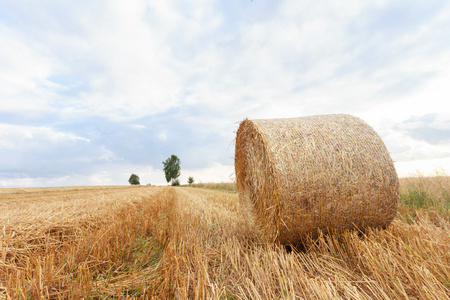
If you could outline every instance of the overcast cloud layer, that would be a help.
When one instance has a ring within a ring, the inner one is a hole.
[[[365,120],[381,135],[395,161],[398,173],[403,176],[416,170],[428,172],[439,166],[450,172],[450,4],[447,0],[361,1],[236,0],[226,1],[201,0],[189,1],[0,1],[0,187],[126,184],[131,173],[139,174],[142,183],[165,184],[161,162],[172,154],[178,155],[182,163],[182,184],[191,174],[198,182],[233,180],[234,133],[243,118],[276,118],[335,113],[353,114]]]

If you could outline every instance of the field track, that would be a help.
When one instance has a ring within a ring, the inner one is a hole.
[[[370,230],[364,234],[348,232],[338,236],[324,236],[292,251],[276,245],[259,235],[250,215],[240,208],[237,193],[189,187],[106,186],[96,187],[14,189],[0,189],[0,299],[138,299],[142,298],[217,299],[450,299],[450,222],[447,214],[433,209],[417,208],[401,205],[397,217],[387,230]]]

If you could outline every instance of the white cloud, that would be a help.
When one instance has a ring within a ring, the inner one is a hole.
[[[39,186],[46,179],[53,184],[60,185],[78,180],[75,174],[86,175],[83,169],[88,170],[93,163],[106,162],[112,162],[117,160],[115,154],[110,150],[103,146],[95,145],[91,143],[90,139],[71,133],[58,131],[52,128],[14,125],[0,123],[0,165],[2,166],[0,172],[0,185],[5,186],[14,182],[14,185],[28,185]]]
[[[153,185],[166,185],[162,164],[159,169],[154,167],[154,166],[142,164],[116,163],[118,164],[104,164],[97,166],[93,169],[93,174],[89,181],[95,181],[97,185],[111,184],[128,185],[128,180],[131,174],[135,174],[139,176],[141,185],[145,185],[149,183]],[[87,185],[91,184],[85,181]]]
[[[1,103],[0,112],[15,112],[19,113],[38,112],[45,110],[52,110],[51,106],[52,100],[55,98],[57,87],[47,82],[46,77],[51,73],[52,69],[57,70],[60,66],[52,64],[51,58],[46,56],[40,48],[32,44],[28,44],[22,37],[9,28],[0,24],[0,64],[0,79],[2,83],[0,87],[0,99]]]
[[[117,161],[118,159],[114,152],[111,151],[106,148],[107,147],[101,146],[100,149],[101,149],[100,153],[101,153],[99,157],[98,158],[99,160],[109,162]]]
[[[149,27],[145,19],[145,5],[141,2],[126,3],[118,2],[106,6],[100,11],[85,11],[78,9],[73,10],[74,15],[79,15],[77,27],[84,35],[79,32],[69,32],[61,30],[49,31],[46,25],[42,25],[41,40],[35,38],[5,27],[0,27],[2,38],[1,56],[4,60],[0,74],[4,83],[0,91],[0,98],[17,100],[6,102],[1,110],[10,110],[28,109],[34,111],[42,111],[49,108],[57,100],[62,102],[62,98],[58,93],[63,92],[65,96],[62,105],[80,109],[85,115],[93,112],[113,118],[132,116],[134,117],[162,112],[180,103],[177,94],[180,88],[178,76],[171,66],[170,49],[165,43],[158,28]],[[55,16],[44,15],[40,18],[51,18]],[[63,78],[58,82],[52,81],[53,78]]]
[[[72,134],[56,131],[50,128],[42,127],[22,126],[0,123],[0,147],[4,148],[13,148],[18,150],[22,147],[35,143],[55,144],[67,141],[81,141],[89,143],[89,139]]]
[[[216,109],[231,117],[240,119],[246,116],[255,117],[286,117],[313,114],[346,112],[356,114],[368,112],[384,103],[389,106],[401,96],[426,83],[431,78],[435,80],[443,75],[438,72],[446,69],[450,64],[441,58],[448,56],[448,48],[432,58],[426,53],[431,47],[422,45],[422,40],[433,33],[434,27],[427,26],[419,31],[412,30],[403,32],[393,39],[384,35],[371,35],[371,31],[355,29],[372,12],[367,8],[373,6],[359,3],[344,4],[335,2],[323,3],[284,1],[278,11],[275,18],[259,23],[241,23],[238,31],[234,33],[232,44],[228,43],[230,37],[224,34],[222,42],[209,44],[190,62],[185,62],[186,68],[192,72],[183,74],[189,78],[203,78],[189,83],[190,88],[189,103],[199,103]],[[383,7],[388,3],[374,3],[375,7]],[[420,111],[420,104],[413,106]]]
[[[158,135],[159,140],[164,141],[168,140],[167,139],[167,133],[165,132],[160,132]]]
[[[423,160],[419,160],[403,161],[395,162],[395,166],[398,174],[400,177],[404,177],[413,176],[420,174],[425,176],[429,176],[446,174],[450,174],[450,158],[439,158],[435,159]]]
[[[95,173],[94,173],[88,177],[88,183],[87,181],[86,185],[111,185],[113,184],[113,180],[109,177],[112,175],[108,172],[106,171],[99,171]],[[125,184],[125,182],[122,183]]]
[[[146,126],[139,124],[133,124],[129,126],[131,127],[139,130],[140,129],[145,129],[146,127]]]
[[[225,165],[217,163],[214,163],[209,166],[205,168],[197,169],[181,169],[180,181],[181,185],[187,183],[188,177],[193,176],[196,183],[204,182],[202,183],[211,182],[229,182],[235,180],[235,173],[234,166],[230,165]]]
[[[393,133],[385,138],[385,142],[389,145],[394,145],[393,149],[395,151],[392,155],[394,160],[403,161],[427,160],[437,158],[442,159],[440,158],[450,157],[450,143],[442,145],[434,145],[421,141],[416,140],[406,136],[400,133]]]
[[[61,164],[60,171],[75,175],[51,183],[86,182],[78,165],[92,173],[91,182],[120,182],[132,170],[141,170],[135,162],[142,161],[142,174],[153,173],[145,181],[164,183],[158,166],[150,166],[145,155],[161,158],[176,151],[192,172],[181,179],[184,183],[191,174],[202,181],[225,181],[232,172],[224,155],[233,156],[233,147],[219,151],[233,140],[236,123],[247,117],[254,118],[294,117],[313,114],[348,113],[361,117],[380,133],[395,159],[401,163],[448,158],[448,145],[431,145],[393,127],[415,116],[438,112],[440,118],[449,119],[443,114],[450,91],[450,45],[448,36],[450,5],[443,1],[422,2],[416,1],[294,1],[290,0],[270,2],[259,1],[229,2],[198,0],[184,3],[179,1],[136,1],[127,3],[116,0],[99,2],[58,2],[8,3],[9,18],[0,17],[0,114],[0,151],[1,157],[11,156],[15,164],[8,163],[25,182],[30,182],[26,171],[33,168],[37,182],[47,176],[36,176],[43,168],[37,161],[47,159],[47,166]],[[444,130],[448,124],[438,122],[432,126]],[[80,160],[95,165],[90,168]]]

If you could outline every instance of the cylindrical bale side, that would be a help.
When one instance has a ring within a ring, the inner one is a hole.
[[[399,184],[397,174],[392,160],[381,138],[368,124],[355,116],[341,114],[339,115],[325,115],[285,119],[253,120],[247,119],[240,123],[236,138],[235,161],[236,180],[241,202],[245,206],[250,207],[260,229],[269,238],[284,244],[295,244],[301,242],[308,236],[315,237],[319,231],[334,232],[349,229],[358,229],[363,230],[369,227],[386,227],[396,216]]]

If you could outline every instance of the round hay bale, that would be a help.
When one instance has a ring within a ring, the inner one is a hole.
[[[349,115],[323,115],[286,119],[250,120],[246,119],[241,122],[237,132],[235,154],[235,172],[240,200],[244,207],[250,207],[256,223],[264,235],[283,244],[296,244],[302,242],[308,237],[317,237],[320,232],[337,232],[349,229],[363,230],[368,227],[386,227],[396,216],[399,184],[398,177],[393,162],[381,138],[369,125],[359,118]]]

